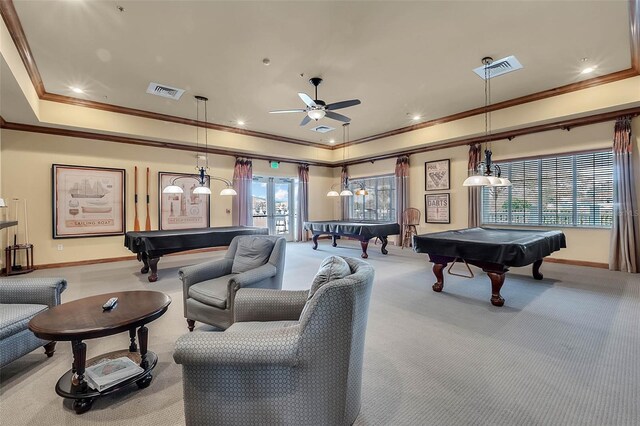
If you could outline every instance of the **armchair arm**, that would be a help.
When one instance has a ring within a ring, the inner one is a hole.
[[[173,357],[176,363],[191,366],[254,366],[267,365],[294,366],[298,363],[297,354],[299,334],[299,327],[288,327],[271,331],[253,332],[197,332],[184,335],[177,340]]]
[[[232,259],[223,258],[218,260],[211,261],[195,265],[188,266],[180,268],[179,273],[179,277],[183,284],[185,291],[192,285],[204,281],[226,275],[230,274],[231,272],[233,261]]]
[[[234,322],[298,320],[307,300],[309,294],[308,290],[290,291],[269,289],[251,288],[247,288],[238,290],[235,297],[234,312]]]
[[[241,288],[250,286],[261,281],[275,276],[277,272],[277,269],[273,264],[267,263],[256,268],[246,271],[233,276],[230,280],[229,284],[230,288],[238,286]]]
[[[41,304],[51,307],[61,303],[61,293],[67,288],[67,283],[65,279],[59,278],[2,278],[0,281],[0,303],[13,304]]]

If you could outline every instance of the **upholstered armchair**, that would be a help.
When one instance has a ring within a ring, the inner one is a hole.
[[[286,241],[283,237],[246,235],[233,238],[224,258],[196,265],[181,268],[178,273],[183,285],[184,315],[187,320],[189,331],[193,331],[196,320],[225,330],[233,323],[234,299],[238,289],[246,287],[276,289],[281,289],[285,263]]]
[[[293,291],[250,289],[238,290],[235,301],[235,323],[224,332],[196,332],[179,337],[173,357],[182,368],[186,425],[348,425],[354,422],[360,410],[363,354],[369,302],[374,276],[374,269],[363,260],[333,256],[325,260],[309,291]]]
[[[61,303],[61,293],[67,288],[67,281],[61,278],[41,278],[23,277],[15,278],[0,278],[0,367],[2,367],[39,347],[44,346],[46,356],[51,357],[55,350],[56,341],[51,342],[38,338],[28,328],[29,321],[39,313],[51,307]]]

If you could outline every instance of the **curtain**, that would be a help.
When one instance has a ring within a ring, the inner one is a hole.
[[[482,187],[468,187],[468,227],[471,228],[480,226],[481,222],[481,195]],[[468,176],[472,176],[476,173],[478,165],[481,161],[481,154],[482,152],[480,143],[469,146],[468,171]]]
[[[613,222],[610,245],[609,258],[609,269],[623,271],[637,274],[640,263],[640,254],[638,249],[639,237],[638,211],[635,188],[632,153],[633,147],[630,117],[621,117],[616,120],[613,141],[613,184],[614,188],[613,201]]]
[[[296,216],[296,231],[297,229],[296,241],[308,241],[307,233],[303,228],[303,222],[308,221],[309,207],[309,164],[301,164],[298,168],[298,202],[299,210]]]
[[[349,216],[349,210],[348,197],[341,196],[341,220],[348,220]],[[341,172],[341,190],[348,187],[348,169],[346,165],[343,165]]]
[[[403,231],[403,216],[404,210],[409,207],[409,166],[410,164],[408,155],[398,156],[395,169],[396,197],[396,222],[400,225],[401,233],[397,238],[397,245],[401,245],[404,232]]]
[[[251,160],[247,159],[236,158],[233,179],[233,186],[237,193],[233,198],[233,226],[251,226],[253,221],[252,214],[252,164]]]

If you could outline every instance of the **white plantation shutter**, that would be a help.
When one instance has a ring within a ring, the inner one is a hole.
[[[612,151],[601,151],[498,163],[502,169],[503,175],[511,180],[513,187],[496,188],[484,187],[482,195],[482,224],[545,226],[612,227],[612,210],[613,190]]]
[[[396,199],[396,188],[395,175],[384,175],[371,177],[350,179],[350,188],[354,195],[348,198],[349,208],[349,220],[393,221],[397,220],[395,211]],[[363,183],[369,195],[355,195],[355,191],[360,187],[356,183]]]

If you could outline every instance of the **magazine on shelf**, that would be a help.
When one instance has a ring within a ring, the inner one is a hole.
[[[85,369],[85,376],[88,384],[93,390],[102,391],[111,387],[143,372],[145,370],[126,356],[114,359],[105,359]]]

